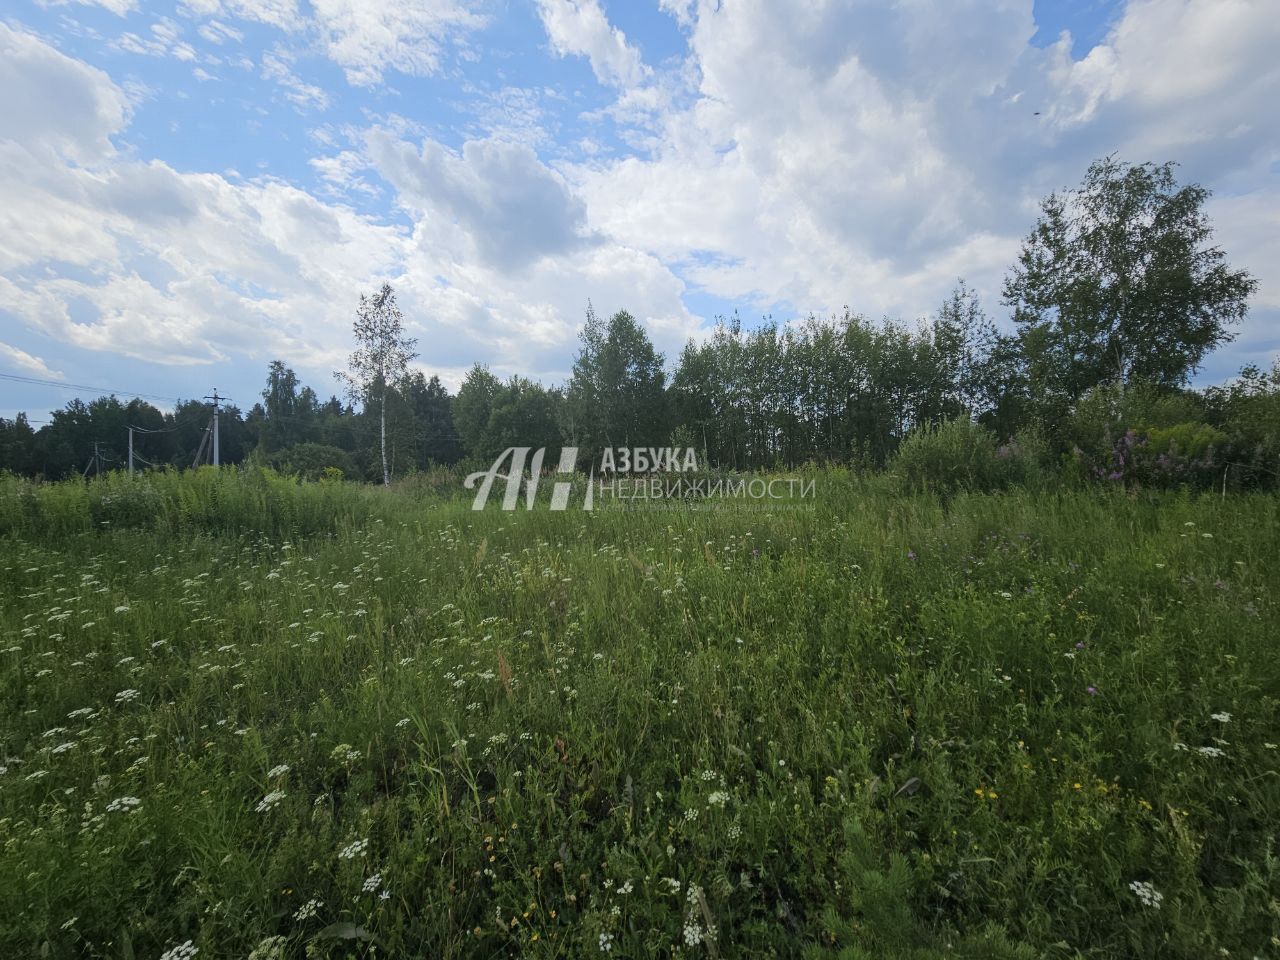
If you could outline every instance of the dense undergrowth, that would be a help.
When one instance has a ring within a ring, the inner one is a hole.
[[[1096,490],[914,496],[835,472],[818,474],[810,510],[735,509],[472,512],[469,497],[421,485],[399,492],[211,470],[43,486],[0,482],[0,955],[172,958],[186,942],[203,958],[324,956],[1129,957],[1275,956],[1280,919],[1277,606],[1280,504],[1272,494],[1217,496]]]

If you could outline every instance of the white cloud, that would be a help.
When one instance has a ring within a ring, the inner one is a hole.
[[[272,26],[285,31],[296,31],[304,26],[305,19],[299,11],[297,0],[181,0],[177,9],[182,15],[190,17],[236,18]]]
[[[329,106],[329,97],[321,87],[305,82],[294,73],[292,57],[280,46],[262,55],[262,74],[264,78],[274,81],[279,87],[284,97],[301,112],[312,110],[325,111]]]
[[[34,36],[0,24],[0,89],[5,90],[5,109],[0,112],[0,142],[8,141],[16,145],[38,145],[42,153],[56,154],[80,163],[92,162],[114,152],[108,137],[122,128],[129,113],[129,100],[104,72],[63,55]]]
[[[84,6],[98,6],[118,16],[123,17],[137,8],[136,0],[37,0],[38,4],[43,7],[63,6],[71,2]]]
[[[65,378],[62,372],[51,369],[44,360],[10,344],[0,342],[0,358],[7,362],[11,369],[18,369],[41,378],[61,380]]]
[[[1277,193],[1259,188],[1280,156],[1280,71],[1271,52],[1280,44],[1280,21],[1270,3],[1233,0],[1134,0],[1105,39],[1081,60],[1073,60],[1069,35],[1043,51],[1028,44],[1036,29],[1029,2],[870,5],[839,2],[787,6],[760,0],[664,4],[688,31],[690,90],[650,109],[637,153],[562,169],[585,201],[590,230],[679,266],[683,276],[718,297],[802,312],[853,308],[911,318],[933,310],[960,274],[971,280],[997,315],[1000,280],[1034,218],[1039,197],[1078,182],[1090,160],[1115,152],[1130,162],[1182,160],[1181,177],[1249,194],[1238,203],[1255,211],[1254,236],[1276,220]],[[1227,247],[1228,257],[1258,272],[1265,292],[1280,286],[1276,259],[1247,255],[1242,243]],[[1241,215],[1231,203],[1214,205],[1223,241],[1240,233],[1228,223]],[[1264,291],[1251,329],[1277,322]],[[609,115],[625,120],[626,93]]]
[[[161,161],[143,162],[111,148],[110,138],[127,133],[125,96],[102,74],[60,55],[31,36],[5,37],[18,56],[10,92],[19,103],[37,96],[30,81],[64,92],[40,115],[6,118],[6,134],[23,140],[0,142],[0,311],[57,342],[87,350],[177,366],[282,356],[320,382],[345,361],[356,295],[391,280],[430,368],[460,371],[480,359],[501,373],[521,372],[551,379],[565,376],[586,301],[591,296],[602,310],[626,307],[648,321],[661,347],[673,352],[699,326],[682,302],[683,284],[653,254],[588,236],[581,204],[562,177],[541,163],[529,147],[501,139],[471,141],[456,153],[429,139],[413,145],[387,127],[367,132],[368,144],[316,161],[317,173],[350,188],[372,161],[392,187],[412,229],[381,222],[341,202],[326,202],[292,185],[271,179],[244,182],[229,175],[179,172]],[[92,166],[64,162],[73,153]]]
[[[428,75],[437,71],[442,44],[483,25],[486,21],[461,0],[313,0],[312,6],[322,43],[329,57],[343,68],[349,82],[359,87],[378,84],[387,70],[396,70],[409,75]]]
[[[543,165],[528,145],[498,140],[467,141],[458,155],[432,140],[424,140],[420,150],[377,129],[368,135],[369,154],[382,175],[396,188],[400,202],[425,216],[434,230],[455,231],[483,261],[503,269],[518,270],[541,257],[562,255],[583,246],[584,208],[559,175]]]
[[[200,25],[197,29],[198,34],[209,42],[219,45],[228,40],[239,42],[243,40],[243,32],[218,20],[214,19]]]
[[[143,37],[131,32],[124,33],[113,42],[112,46],[116,49],[131,53],[153,56],[170,57],[182,61],[193,61],[197,59],[196,49],[188,42],[181,39],[182,29],[175,21],[163,17],[149,27],[150,37]]]
[[[602,83],[623,87],[633,87],[644,81],[650,74],[637,49],[629,44],[624,33],[609,23],[598,0],[538,0],[539,11],[553,49],[560,56],[587,56],[597,79]]]

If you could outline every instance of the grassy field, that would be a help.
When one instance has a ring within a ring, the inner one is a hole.
[[[945,504],[834,473],[818,474],[813,510],[478,512],[425,486],[391,491],[207,472],[40,487],[0,480],[0,957],[246,958],[327,957],[1280,957],[1280,631],[1280,502],[1273,496],[1204,497],[1086,492],[959,497]]]

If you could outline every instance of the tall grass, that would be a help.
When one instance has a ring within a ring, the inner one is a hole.
[[[814,509],[771,512],[733,509],[475,512],[450,490],[385,491],[213,472],[35,487],[6,480],[0,500],[0,688],[6,708],[0,753],[0,954],[154,958],[189,940],[203,957],[424,956],[1188,957],[1274,955],[1280,880],[1274,849],[1280,819],[1276,498],[1069,493],[909,496],[840,473],[818,474]]]

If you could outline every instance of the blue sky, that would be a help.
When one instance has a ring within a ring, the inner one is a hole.
[[[1209,359],[1200,381],[1221,381],[1247,362],[1269,364],[1280,347],[1280,128],[1275,109],[1280,19],[1264,0],[1132,0],[1128,2],[819,2],[789,5],[771,0],[512,0],[235,0],[18,2],[0,19],[0,319],[0,373],[168,397],[202,396],[215,386],[246,408],[257,399],[269,360],[281,357],[324,394],[349,348],[350,317],[359,293],[392,281],[421,352],[419,364],[454,386],[473,361],[557,383],[567,374],[587,299],[602,313],[625,307],[642,319],[669,360],[721,315],[785,320],[843,309],[909,321],[927,316],[962,275],[1000,323],[999,283],[1046,192],[1076,183],[1091,159],[1113,152],[1130,161],[1177,159],[1183,175],[1216,191],[1209,210],[1229,259],[1261,279],[1252,315],[1235,343]],[[0,417],[26,409],[35,420],[84,390],[0,380]]]

